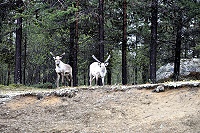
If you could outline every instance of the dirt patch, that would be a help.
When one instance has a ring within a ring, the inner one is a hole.
[[[31,104],[33,104],[38,101],[37,100],[35,97],[22,97],[24,98],[20,97],[17,97],[11,101],[10,101],[5,105],[12,110],[22,109],[23,108],[28,108],[26,107],[31,106]]]
[[[52,96],[51,97],[47,97],[40,101],[42,102],[39,102],[39,105],[43,107],[44,106],[51,106],[55,105],[56,107],[56,104],[61,104],[62,100],[58,97]]]
[[[129,89],[125,91],[109,91],[105,88],[101,88],[93,90],[88,89],[80,90],[78,91],[77,95],[71,98],[67,97],[62,97],[50,96],[39,99],[33,96],[24,96],[17,97],[0,105],[1,112],[0,113],[0,132],[4,132],[8,133],[13,132],[91,132],[108,132],[106,133],[115,132],[156,132],[200,132],[200,92],[198,87],[192,87],[170,90],[160,93],[152,93],[151,90],[145,90]]]
[[[15,110],[25,108],[32,106],[42,106],[40,107],[50,106],[54,105],[59,104],[61,103],[61,99],[60,98],[55,96],[45,97],[44,99],[40,100],[36,99],[38,98],[34,96],[24,96],[22,97],[17,97],[14,99],[10,101],[6,104],[7,107],[13,110]]]

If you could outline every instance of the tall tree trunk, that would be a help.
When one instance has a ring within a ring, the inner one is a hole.
[[[109,62],[109,65],[107,67],[107,84],[110,85],[111,85],[112,73],[111,74],[112,68],[112,58],[111,58]],[[112,51],[110,49],[109,53],[111,56],[112,57]]]
[[[2,22],[3,24],[2,20],[2,16],[3,18],[1,11],[0,13],[1,16],[0,21],[0,33],[2,33],[2,28],[3,30],[2,26]],[[2,35],[0,35],[0,43],[2,43]]]
[[[103,14],[104,10],[104,0],[99,0],[99,58],[101,62],[104,62],[104,12]],[[98,85],[102,85],[102,82],[100,78],[98,80]]]
[[[123,85],[127,84],[127,1],[125,0],[123,2],[123,34],[122,49],[122,83]]]
[[[150,79],[152,83],[156,83],[156,58],[157,50],[156,52],[157,48],[157,27],[158,23],[157,25],[158,15],[158,0],[152,0],[151,9],[151,36],[150,51]]]
[[[180,68],[180,60],[181,46],[181,42],[182,30],[183,26],[182,21],[182,13],[180,10],[178,13],[178,20],[176,26],[176,39],[175,50],[175,54],[174,69],[174,73],[173,77],[175,81],[178,81],[179,80]]]
[[[7,14],[6,13],[6,6],[5,8],[2,4],[1,6],[0,13],[0,33],[2,33],[3,29],[3,22],[4,18]],[[3,36],[4,35],[0,34],[0,43],[2,43],[2,40]],[[3,3],[3,2],[2,1],[2,3]]]
[[[24,40],[25,38],[24,43],[24,52],[23,65],[23,84],[26,85],[26,56],[27,52],[26,54],[27,44],[27,32],[26,30],[25,36]]]
[[[11,69],[11,63],[8,63],[8,68],[7,81],[7,87],[10,83],[10,79]]]
[[[14,82],[17,84],[21,84],[22,82],[22,77],[21,62],[21,52],[22,48],[21,50],[22,40],[22,17],[18,18],[17,17],[17,22],[16,37],[16,43],[15,58],[15,69]],[[17,6],[19,9],[19,13],[22,13],[22,10],[19,8],[22,8],[23,4],[22,0],[17,0],[17,3],[16,1]]]
[[[74,73],[73,76],[74,74],[73,82],[74,86],[77,86],[78,84],[78,76],[77,78],[78,72],[78,67],[77,62],[78,62],[77,58],[78,50],[78,12],[76,12],[76,18],[77,18],[75,22],[75,42],[74,46],[75,44],[74,49],[74,66],[75,70],[74,68]],[[80,6],[79,5],[79,0],[76,0],[76,7]]]
[[[137,63],[134,68],[134,84],[137,84],[138,76],[138,63]],[[136,35],[136,40],[135,49],[136,53],[135,58],[135,62],[137,62],[138,46],[139,39],[138,41],[138,35]]]
[[[83,76],[84,80],[84,85],[88,84],[87,83],[86,74],[84,72],[84,78]]]
[[[35,83],[41,83],[41,67],[38,67],[38,73],[37,71],[38,77],[38,81]]]
[[[104,0],[99,0],[99,58],[102,63],[104,60],[104,12],[103,14],[104,10]]]
[[[8,72],[7,83],[7,87],[10,83],[11,69],[11,62],[9,60],[8,65]],[[9,41],[10,45],[13,45],[12,36],[13,38],[13,33],[10,33],[9,36]],[[11,54],[11,51],[9,51],[9,54]],[[10,28],[11,28],[11,27],[10,26]]]
[[[78,79],[77,75],[78,73],[77,60],[78,44],[78,20],[75,21],[70,24],[70,50],[71,48],[70,52],[71,50],[70,57],[70,65],[72,66],[73,82],[73,86],[77,86],[78,84]],[[77,0],[76,3],[75,7],[78,7],[79,3],[79,0]],[[77,12],[76,15],[77,17]]]
[[[77,71],[75,69],[77,68],[74,67],[75,63],[75,61],[74,63],[75,59],[74,61],[75,57],[74,53],[75,49],[74,50],[75,46],[75,22],[72,22],[70,25],[70,64],[72,68],[72,72],[73,78],[73,80],[75,76],[74,73],[75,72]],[[73,85],[74,83],[76,81],[73,81]]]

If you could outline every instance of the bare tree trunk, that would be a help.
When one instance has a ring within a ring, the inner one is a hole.
[[[110,85],[111,85],[112,73],[111,74],[112,68],[112,58],[111,58],[109,62],[109,65],[107,67],[107,84]],[[112,51],[109,52],[109,53],[111,56],[112,57]]]
[[[182,13],[180,10],[178,14],[178,19],[176,29],[177,30],[176,33],[176,42],[175,47],[176,45],[175,50],[175,54],[174,69],[174,73],[173,77],[175,81],[178,81],[179,80],[180,68],[180,60],[181,46],[181,42],[182,30],[183,26],[182,21]]]
[[[84,85],[88,84],[87,83],[86,74],[84,72],[84,78],[83,76],[84,80]]]
[[[104,0],[99,0],[99,58],[102,63],[104,60],[104,13],[103,15],[104,9]],[[98,80],[98,85],[102,85],[102,82],[100,78]]]
[[[74,76],[73,80],[74,86],[77,86],[78,84],[78,76],[77,78],[78,72],[78,62],[77,58],[78,52],[78,38],[79,40],[78,35],[78,12],[76,12],[76,18],[77,18],[75,22],[75,44],[74,48],[75,46],[74,51],[74,58],[75,56],[74,61],[74,67],[76,67],[74,71]],[[79,5],[79,0],[76,0],[76,7],[80,6]]]
[[[7,81],[7,87],[10,83],[10,77],[11,69],[11,65],[12,64],[8,63],[8,68]]]
[[[104,60],[104,13],[103,15],[104,9],[104,0],[99,0],[99,57],[101,62],[105,61]]]
[[[127,1],[125,0],[123,2],[123,34],[122,49],[122,83],[123,85],[127,84]]]
[[[78,20],[75,20],[77,21],[71,23],[70,26],[70,50],[71,48],[70,52],[71,50],[70,57],[70,64],[72,67],[73,82],[73,86],[77,86],[78,84],[78,78],[77,76],[78,72],[77,61],[78,45]],[[76,3],[75,7],[76,6],[80,5],[79,4],[79,0],[77,0]],[[77,12],[76,15],[77,17]]]
[[[3,26],[3,22],[4,21],[0,20],[0,34],[1,32],[2,34],[2,28],[3,30],[2,24]],[[3,35],[1,34],[0,36],[0,43],[2,43],[2,41]],[[0,12],[1,17],[4,17],[1,15],[4,15]]]
[[[15,69],[14,82],[17,84],[21,84],[22,82],[22,77],[21,62],[21,53],[22,37],[22,17],[18,18],[17,17],[17,22],[16,37],[16,44],[15,59]],[[15,3],[17,3],[17,7],[20,8],[22,7],[23,3],[22,0],[19,0]],[[20,9],[19,12],[20,13],[22,13],[22,10]]]
[[[76,70],[75,69],[77,68],[74,68],[74,63],[75,65],[74,61],[74,57],[75,59],[74,54],[75,48],[74,50],[75,46],[75,40],[74,42],[75,38],[75,22],[72,22],[70,25],[70,59],[69,57],[70,61],[70,64],[72,68],[72,72],[73,78],[75,77],[74,73]]]
[[[24,40],[25,38],[24,43],[24,52],[23,65],[23,84],[26,85],[26,56],[27,52],[26,54],[27,44],[27,32],[26,30],[25,36]]]
[[[151,36],[150,51],[150,79],[152,83],[156,83],[156,58],[157,50],[156,52],[157,48],[157,27],[158,23],[157,25],[158,16],[157,18],[158,12],[158,0],[152,0],[151,10],[152,8],[151,15]]]
[[[41,67],[38,67],[38,73],[37,71],[38,75],[38,79],[37,83],[41,83]]]

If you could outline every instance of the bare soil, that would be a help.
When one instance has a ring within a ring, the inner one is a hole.
[[[107,91],[108,85],[106,88],[92,89],[80,89],[76,95],[72,98],[66,97],[49,96],[39,99],[35,96],[18,96],[10,100],[0,104],[0,132],[5,133],[17,132],[18,133],[24,132],[31,133],[39,133],[46,132],[63,133],[67,132],[72,133],[95,133],[99,132],[112,133],[148,133],[152,132],[157,133],[167,133],[171,132],[182,133],[195,133],[200,132],[200,87],[187,87],[167,90],[161,93],[152,93],[152,90],[146,89],[139,90],[137,89],[129,89],[125,91]]]

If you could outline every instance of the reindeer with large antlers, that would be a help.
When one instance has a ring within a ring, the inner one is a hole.
[[[98,60],[94,55],[92,55],[93,59],[97,61],[98,62],[93,62],[90,66],[90,70],[89,74],[90,78],[90,87],[92,84],[92,80],[96,78],[96,86],[98,82],[98,78],[101,78],[102,79],[102,83],[104,86],[104,78],[107,72],[106,67],[108,65],[108,61],[110,58],[110,54],[108,57],[103,63]]]
[[[62,77],[62,85],[64,82],[64,78],[65,76],[68,82],[68,86],[70,83],[72,87],[73,85],[72,71],[72,67],[68,64],[63,63],[61,60],[63,55],[65,55],[65,53],[63,53],[63,54],[59,56],[55,56],[51,51],[50,53],[53,57],[54,58],[56,67],[55,70],[57,74],[57,77],[56,84],[58,88],[59,86],[60,74]]]

